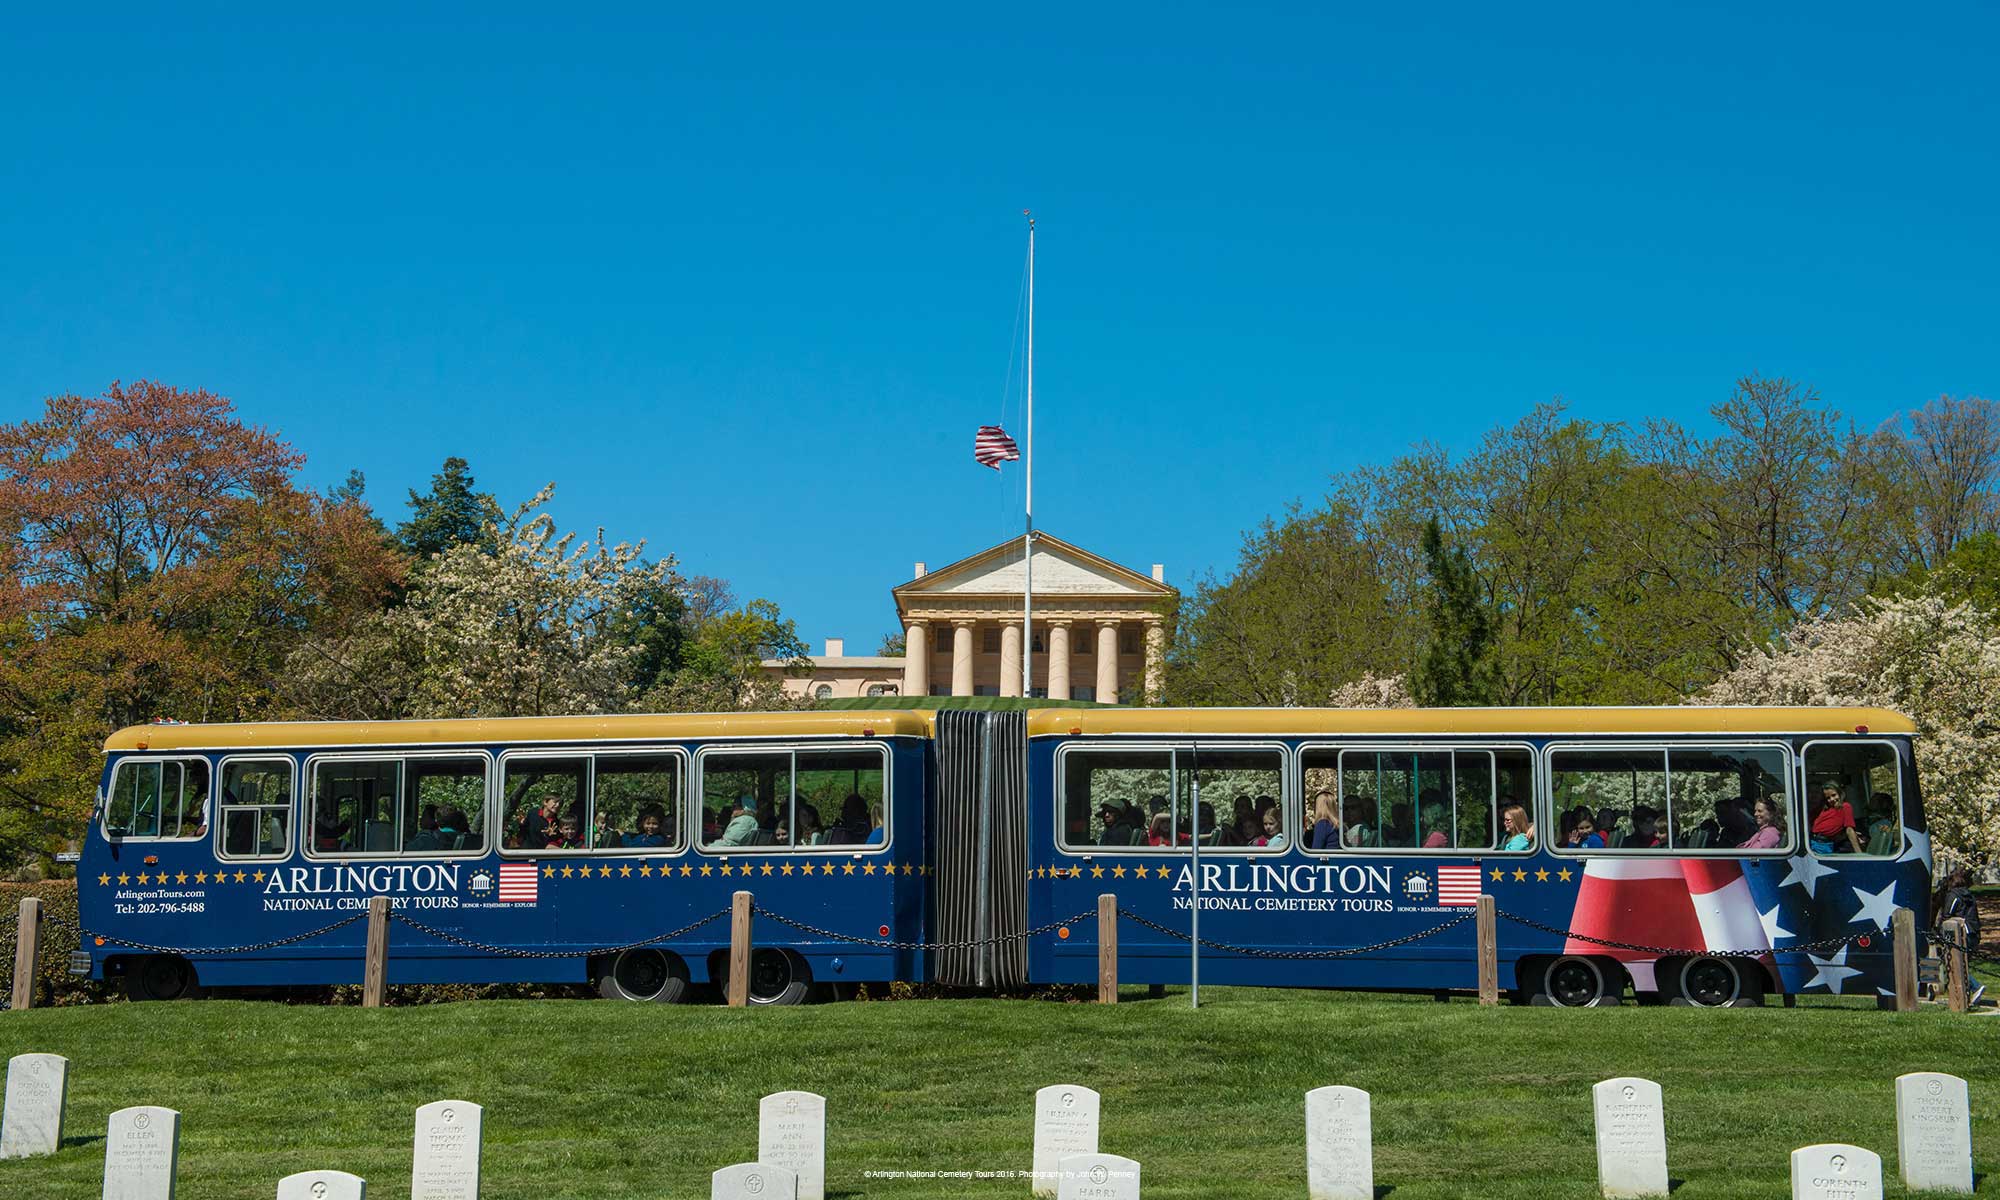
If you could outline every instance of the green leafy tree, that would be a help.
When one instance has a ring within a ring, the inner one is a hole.
[[[401,547],[420,564],[459,545],[472,545],[490,552],[495,548],[488,530],[500,524],[501,516],[497,503],[490,494],[478,492],[466,459],[457,456],[447,458],[425,493],[409,490],[410,517],[397,528],[396,538]]]
[[[1424,526],[1421,545],[1433,584],[1425,608],[1428,637],[1412,686],[1419,702],[1427,706],[1473,706],[1493,703],[1496,690],[1492,663],[1494,635],[1491,617],[1471,561],[1462,547],[1446,545],[1439,523],[1434,516]]]

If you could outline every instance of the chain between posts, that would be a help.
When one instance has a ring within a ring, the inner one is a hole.
[[[1198,941],[1202,947],[1251,957],[1287,960],[1322,960],[1357,956],[1394,948],[1419,941],[1472,920],[1476,914],[1469,911],[1461,915],[1421,931],[1371,945],[1323,950],[1278,950],[1244,946],[1203,938]],[[1158,923],[1121,907],[1117,914],[1142,926],[1183,941],[1191,940],[1189,934]]]
[[[729,909],[722,908],[678,929],[622,945],[555,951],[533,951],[484,943],[439,929],[399,912],[391,911],[390,918],[434,938],[466,948],[503,957],[535,959],[561,959],[609,955],[653,946],[675,939],[729,915]]]
[[[920,951],[937,951],[973,948],[1037,936],[1094,918],[1096,909],[1090,909],[1064,920],[1053,921],[1021,932],[945,942],[900,941],[882,937],[868,937],[842,933],[821,928],[776,913],[757,905],[753,902],[752,907],[755,914],[801,931],[832,940],[889,949]]]
[[[172,954],[183,956],[200,955],[232,955],[249,953],[301,943],[345,927],[366,919],[367,913],[358,913],[340,921],[309,931],[263,942],[233,947],[178,947],[157,945],[139,942],[107,934],[92,934],[84,930],[78,930],[84,939],[155,953]]]
[[[1887,939],[1887,934],[1863,932],[1789,946],[1752,949],[1671,948],[1624,942],[1577,933],[1499,909],[1497,916],[1532,929],[1602,947],[1665,957],[1756,958],[1775,953],[1809,952],[1835,949],[1879,936]]]
[[[2000,955],[1990,954],[1978,948],[1955,940],[1939,932],[1933,932],[1928,935],[1932,944],[1945,947],[1958,953],[1965,955],[1969,962],[1979,962],[2000,965]]]

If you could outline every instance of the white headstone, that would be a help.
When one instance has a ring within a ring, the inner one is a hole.
[[[153,1106],[133,1106],[111,1113],[107,1123],[103,1200],[173,1200],[175,1186],[180,1114],[174,1110]]]
[[[780,1166],[754,1162],[733,1165],[714,1172],[711,1178],[711,1200],[797,1200],[797,1180],[793,1173]]]
[[[1058,1084],[1039,1089],[1036,1094],[1031,1189],[1035,1197],[1056,1197],[1059,1161],[1066,1156],[1097,1153],[1101,1097],[1096,1091],[1080,1085]]]
[[[797,1200],[824,1200],[825,1097],[806,1091],[785,1091],[766,1096],[760,1101],[759,1118],[758,1161],[787,1168],[797,1178]]]
[[[362,1178],[346,1172],[325,1170],[296,1173],[281,1179],[277,1187],[276,1200],[365,1200],[366,1184]]]
[[[1057,1200],[1140,1200],[1140,1163],[1117,1155],[1090,1153],[1065,1156],[1059,1162]]]
[[[1636,1077],[1620,1077],[1597,1083],[1593,1090],[1597,1163],[1601,1194],[1609,1198],[1669,1196],[1669,1186],[1661,1088],[1656,1082]]]
[[[1880,1156],[1867,1149],[1847,1144],[1818,1144],[1794,1150],[1791,1155],[1792,1200],[1882,1200]]]
[[[1306,1107],[1308,1184],[1310,1200],[1374,1200],[1372,1153],[1371,1097],[1367,1091],[1347,1086],[1326,1086],[1307,1092]]]
[[[28,1053],[15,1056],[8,1063],[5,1089],[4,1108],[0,1108],[0,1159],[54,1154],[61,1144],[66,1099],[67,1059],[56,1054]]]
[[[457,1100],[443,1100],[424,1105],[416,1109],[411,1200],[478,1200],[482,1149],[482,1106]]]
[[[1967,1082],[1947,1073],[1919,1072],[1900,1075],[1895,1082],[1898,1164],[1902,1182],[1911,1190],[1972,1193],[1974,1184]]]

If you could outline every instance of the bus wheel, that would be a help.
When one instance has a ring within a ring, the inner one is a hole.
[[[690,988],[688,970],[677,956],[651,947],[621,951],[601,968],[598,982],[599,994],[606,999],[643,1002],[678,1003],[686,999]]]
[[[799,1005],[805,1002],[811,990],[810,969],[802,958],[788,951],[764,948],[755,952],[752,959],[748,991],[749,1002],[754,1005]]]
[[[1675,974],[1677,987],[1675,1001],[1691,1006],[1713,1008],[1755,1004],[1761,1001],[1761,994],[1754,990],[1737,961],[1711,957],[1699,957],[1686,960],[1680,964]]]
[[[1550,1006],[1573,1008],[1617,1005],[1618,997],[1612,981],[1602,965],[1591,956],[1567,955],[1551,960],[1542,973],[1541,986],[1535,999]]]
[[[191,964],[181,957],[172,955],[154,955],[142,958],[129,965],[125,978],[125,989],[128,999],[135,1001],[169,1001],[195,997],[198,991],[196,974]]]

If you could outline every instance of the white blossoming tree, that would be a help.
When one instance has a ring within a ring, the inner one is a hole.
[[[487,527],[487,544],[460,543],[432,556],[403,604],[376,616],[342,639],[309,643],[292,659],[299,707],[316,715],[362,717],[510,716],[618,711],[636,697],[634,666],[642,651],[633,631],[647,605],[680,589],[672,557],[647,562],[642,545],[592,543],[558,531],[553,518],[541,510],[553,493],[552,485]]]
[[[1823,618],[1794,627],[1781,644],[1759,649],[1699,698],[1703,702],[1733,704],[1872,705],[1903,711],[1917,723],[1916,761],[1934,848],[1942,862],[1991,862],[2000,852],[2000,621],[1971,604],[1953,604],[1932,594],[1867,601],[1847,616]]]

